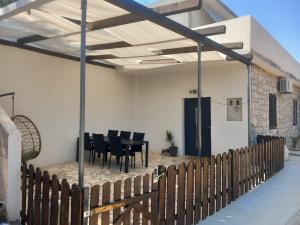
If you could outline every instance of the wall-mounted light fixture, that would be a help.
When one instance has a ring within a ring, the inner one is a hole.
[[[197,94],[198,92],[198,90],[196,89],[193,89],[189,90],[189,93],[192,94]]]

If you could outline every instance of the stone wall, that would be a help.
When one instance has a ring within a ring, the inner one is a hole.
[[[293,94],[279,94],[277,88],[278,77],[256,66],[253,66],[252,89],[252,129],[253,133],[252,135],[254,138],[257,134],[261,134],[276,135],[283,136],[287,138],[287,143],[290,148],[293,144],[293,137],[297,137],[300,136],[300,112],[299,108],[300,104],[300,89],[294,86]],[[269,130],[269,93],[276,94],[277,98],[277,129],[273,130]],[[298,99],[298,121],[297,125],[293,126],[293,99]]]

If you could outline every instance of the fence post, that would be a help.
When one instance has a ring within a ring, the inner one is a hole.
[[[81,191],[82,191],[82,213],[81,211],[82,215],[81,217],[82,221],[82,225],[87,225],[88,223],[88,219],[90,215],[89,214],[90,210],[89,212],[89,187],[83,187]]]
[[[234,201],[236,200],[236,184],[235,186],[236,178],[236,172],[235,168],[236,166],[235,157],[235,153],[233,149],[230,149],[229,152],[230,152],[232,157],[231,158],[231,180],[230,178],[231,182],[231,200]]]

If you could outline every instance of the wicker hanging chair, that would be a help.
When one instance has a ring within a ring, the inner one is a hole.
[[[22,139],[22,162],[30,160],[35,158],[40,154],[41,150],[41,139],[40,134],[37,128],[33,122],[27,117],[23,115],[17,115],[12,117],[12,120],[18,129],[21,133]]]
[[[22,162],[24,162],[35,158],[40,154],[41,150],[41,137],[39,132],[32,120],[31,120],[27,117],[23,115],[14,115],[14,105],[15,93],[13,92],[9,92],[11,93],[0,94],[0,98],[10,96],[12,97],[12,120],[18,129],[21,133],[22,151],[22,157],[21,155]]]

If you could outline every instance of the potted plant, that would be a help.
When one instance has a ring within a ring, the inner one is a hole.
[[[175,146],[174,137],[173,133],[171,131],[167,130],[166,133],[166,140],[170,145],[169,149],[168,149],[170,157],[171,156],[177,156],[178,148],[179,147]]]

